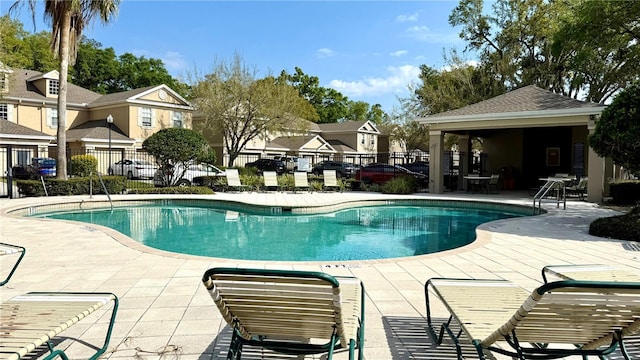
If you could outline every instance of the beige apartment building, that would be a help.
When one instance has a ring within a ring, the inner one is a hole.
[[[180,127],[191,128],[193,108],[190,103],[166,85],[151,86],[118,93],[103,95],[69,83],[67,96],[66,149],[71,153],[100,154],[111,151],[113,161],[118,160],[126,152],[140,151],[143,140],[161,129],[171,127]],[[0,149],[11,152],[13,165],[23,165],[30,162],[32,157],[55,157],[58,147],[56,140],[58,122],[57,101],[59,90],[59,74],[56,70],[45,73],[21,69],[0,68]],[[0,163],[0,171],[4,172],[7,168],[6,156],[2,156]],[[106,170],[107,164],[103,164],[98,156],[101,170]],[[108,123],[107,119],[113,119],[112,123]]]

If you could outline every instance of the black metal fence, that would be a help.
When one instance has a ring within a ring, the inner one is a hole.
[[[77,171],[74,167],[73,157],[77,155],[92,155],[97,161],[97,171],[101,174],[106,175],[110,174],[127,176],[128,180],[127,188],[133,188],[154,186],[153,177],[157,165],[154,157],[143,151],[100,150],[80,151],[69,151],[67,153],[68,164],[67,173],[71,176],[76,175]],[[372,163],[384,163],[392,165],[405,165],[420,162],[429,163],[429,154],[422,152],[389,152],[387,153],[353,154],[318,154],[286,155],[279,154],[257,155],[240,155],[233,162],[232,167],[241,168],[246,164],[256,160],[261,157],[272,158],[286,157],[303,159],[308,171],[317,163],[327,160],[338,161],[363,166]],[[28,169],[33,158],[46,156],[55,158],[55,153],[43,154],[36,149],[30,148],[10,148],[0,148],[0,169],[4,182],[4,187],[0,187],[0,196],[9,197],[11,185],[6,182],[25,176],[23,170]],[[454,152],[448,152],[445,156],[445,186],[452,190],[457,189],[459,164],[465,161],[465,154]],[[230,166],[228,154],[218,157],[217,167],[223,169]],[[143,169],[142,166],[147,166],[154,170]],[[141,166],[132,165],[133,160]],[[10,171],[13,178],[8,177]],[[478,159],[473,159],[475,164]]]

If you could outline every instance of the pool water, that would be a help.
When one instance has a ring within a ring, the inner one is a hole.
[[[329,213],[306,215],[283,214],[275,215],[260,215],[206,207],[152,205],[148,206],[126,207],[43,214],[38,217],[79,221],[110,227],[147,246],[167,251],[195,255],[248,260],[313,261],[330,261],[376,259],[403,257],[434,253],[463,246],[474,241],[476,226],[486,222],[518,216],[520,214],[498,211],[419,206],[377,206],[352,208]]]

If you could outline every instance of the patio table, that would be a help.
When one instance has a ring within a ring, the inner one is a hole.
[[[468,181],[467,182],[467,191],[475,192],[474,191],[474,189],[478,189],[483,190],[488,193],[488,184],[491,178],[490,176],[464,176],[463,178]]]

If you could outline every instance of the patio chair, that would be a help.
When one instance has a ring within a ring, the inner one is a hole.
[[[294,355],[327,354],[327,359],[331,359],[335,350],[348,349],[349,359],[356,359],[355,349],[358,348],[357,359],[363,359],[364,331],[364,287],[359,279],[351,277],[336,277],[320,272],[237,268],[211,268],[204,273],[202,281],[226,322],[234,329],[227,359],[241,359],[243,346],[255,346],[281,353]]]
[[[24,247],[3,243],[0,243],[0,256],[17,256],[13,265],[10,271],[0,283],[0,287],[4,285],[9,281],[21,262],[25,254],[26,250]]]
[[[577,184],[568,186],[565,187],[565,190],[566,196],[576,195],[578,196],[580,200],[584,200],[584,197],[587,191],[588,179],[587,177],[582,177]]]
[[[303,189],[307,190],[311,193],[311,188],[308,181],[308,177],[306,172],[301,171],[298,171],[294,172],[294,192],[298,189]]]
[[[333,189],[337,190],[341,190],[341,188],[339,184],[338,183],[337,177],[336,170],[325,170],[327,169],[323,170],[323,190]]]
[[[498,194],[499,192],[499,187],[500,175],[498,174],[492,174],[489,180],[486,184],[486,190],[488,194]]]
[[[279,186],[277,178],[277,173],[274,171],[264,171],[263,173],[263,177],[265,189],[275,189],[277,192],[280,188],[280,184]]]
[[[249,189],[249,186],[241,184],[239,173],[237,169],[231,168],[229,168],[225,170],[226,180],[227,178],[227,184],[228,188],[240,191]]]
[[[463,333],[467,336],[475,348],[480,359],[486,359],[485,350],[520,359],[553,359],[574,355],[603,357],[619,348],[625,359],[630,359],[623,342],[626,337],[640,331],[640,283],[622,282],[562,281],[545,284],[529,292],[505,280],[484,280],[432,278],[425,284],[428,330],[440,346],[445,332],[453,339],[459,360],[464,358],[459,340]],[[433,292],[440,298],[450,314],[449,320],[443,323],[437,335],[431,312],[429,292]],[[455,323],[461,328],[456,335],[453,330]]]

